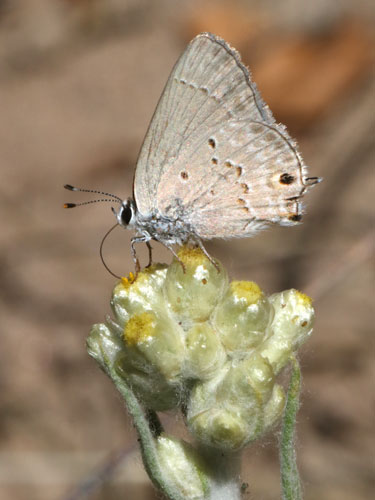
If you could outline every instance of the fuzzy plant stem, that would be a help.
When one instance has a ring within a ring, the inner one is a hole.
[[[282,500],[302,500],[302,490],[296,461],[295,440],[295,435],[296,417],[299,407],[299,398],[301,382],[301,374],[298,361],[292,357],[292,372],[287,397],[287,401],[283,418],[280,448],[281,479],[282,491]]]
[[[207,471],[211,480],[211,487],[209,496],[209,500],[241,500],[240,480],[241,458],[241,452],[221,452],[213,448],[200,447],[198,451],[207,466]]]
[[[166,496],[172,500],[185,500],[181,497],[172,492],[167,482],[159,465],[158,457],[155,444],[155,434],[159,434],[163,430],[155,411],[150,416],[150,412],[146,412],[130,388],[122,378],[118,375],[114,369],[110,369],[109,375],[123,398],[124,398],[128,411],[132,418],[139,437],[143,462],[146,470],[150,478],[156,487],[163,492]]]

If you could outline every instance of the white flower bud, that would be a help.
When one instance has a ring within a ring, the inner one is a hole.
[[[186,375],[194,378],[205,379],[211,376],[223,365],[226,360],[226,353],[221,343],[217,334],[207,322],[195,324],[187,333],[186,340],[187,352]]]
[[[221,299],[228,286],[228,277],[226,271],[218,261],[219,271],[199,248],[192,248],[182,247],[178,253],[180,261],[174,260],[168,269],[165,286],[166,297],[173,312],[175,313],[177,320],[190,327],[193,322],[202,322],[208,320],[214,308]],[[182,267],[181,262],[183,263],[184,269]]]
[[[306,295],[294,289],[272,295],[269,299],[275,310],[275,315],[272,323],[270,327],[271,335],[260,348],[260,352],[263,357],[267,358],[273,367],[276,374],[286,365],[292,355],[311,334],[314,320],[314,312],[311,299]]]
[[[121,353],[123,349],[123,342],[117,335],[113,333],[110,327],[105,324],[96,324],[92,326],[89,337],[87,339],[87,349],[90,356],[91,356],[104,368],[109,364],[113,364],[119,353]]]
[[[129,351],[134,350],[143,355],[146,363],[154,367],[168,380],[172,381],[180,375],[185,357],[185,347],[184,343],[183,332],[180,327],[165,314],[161,314],[157,315],[153,312],[142,312],[142,313],[131,316],[124,329],[124,339]]]
[[[271,366],[268,361],[257,353],[248,358],[239,362],[234,362],[230,370],[223,380],[217,392],[218,398],[227,402],[232,405],[238,406],[241,410],[252,409],[255,407],[261,408],[271,395],[274,382],[274,374]]]
[[[194,417],[191,417],[188,421],[189,428],[197,440],[207,446],[213,447],[229,452],[235,451],[241,449],[248,441],[250,436],[254,433],[254,429],[257,419],[249,419],[248,416],[233,408],[211,408],[211,409],[198,414]]]
[[[168,479],[171,488],[177,493],[179,498],[198,500],[205,498],[209,488],[209,482],[200,460],[192,446],[185,442],[165,435],[160,435],[157,440],[157,450],[159,459],[159,463],[162,468],[164,474]]]
[[[111,303],[112,308],[118,323],[123,327],[132,315],[146,311],[157,311],[159,307],[164,307],[163,287],[167,271],[167,266],[160,264],[156,264],[140,272],[136,279],[131,272],[128,278],[123,278],[118,282],[113,291]]]
[[[232,281],[225,296],[215,310],[213,317],[213,321],[214,327],[218,330],[222,342],[228,351],[240,351],[245,352],[259,345],[264,339],[267,327],[272,320],[273,316],[273,309],[258,285],[254,282],[238,281]]]

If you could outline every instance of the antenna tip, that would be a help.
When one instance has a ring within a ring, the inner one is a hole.
[[[305,182],[306,181],[308,186],[312,186],[321,182],[322,182],[323,178],[319,177],[309,177],[305,178]]]
[[[77,206],[76,204],[72,203],[66,203],[62,206],[65,208],[73,208]]]
[[[64,188],[71,191],[77,191],[79,190],[71,185],[67,184],[66,185],[65,183]]]

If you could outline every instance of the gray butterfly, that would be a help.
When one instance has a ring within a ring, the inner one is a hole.
[[[210,259],[201,241],[213,238],[229,238],[250,237],[270,224],[294,225],[301,221],[302,213],[301,199],[308,188],[320,181],[318,177],[307,177],[307,170],[294,142],[287,133],[284,126],[276,123],[267,105],[263,102],[247,69],[242,63],[238,53],[219,37],[209,33],[202,33],[192,40],[173,68],[152,119],[138,158],[134,181],[134,198],[123,201],[112,195],[121,205],[115,213],[118,225],[135,229],[136,234],[131,243],[132,255],[138,271],[139,265],[134,245],[139,242],[147,242],[151,254],[150,240],[157,240],[174,252],[172,245],[190,242],[200,246]],[[65,186],[73,191],[82,189]],[[65,204],[70,208],[76,204]]]

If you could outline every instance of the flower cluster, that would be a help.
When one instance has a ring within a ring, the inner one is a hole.
[[[218,261],[216,267],[199,249],[184,247],[178,253],[180,262],[176,258],[170,266],[156,264],[139,273],[137,277],[124,278],[115,286],[111,303],[114,319],[107,318],[105,324],[94,324],[88,339],[89,352],[107,371],[110,365],[123,378],[145,407],[158,411],[182,408],[190,432],[200,444],[228,451],[239,450],[268,430],[280,418],[285,402],[285,394],[281,385],[276,382],[277,375],[312,332],[314,313],[310,298],[293,289],[266,297],[257,283],[244,281],[229,281],[226,271]]]

